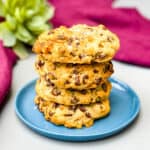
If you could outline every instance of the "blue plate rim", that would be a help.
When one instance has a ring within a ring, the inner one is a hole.
[[[134,101],[136,101],[136,109],[134,110],[134,114],[132,111],[132,114],[130,118],[126,120],[127,121],[123,123],[121,122],[122,125],[118,127],[114,128],[111,130],[104,132],[101,134],[96,134],[96,133],[88,135],[66,135],[59,133],[54,132],[50,132],[44,129],[40,128],[35,125],[31,123],[22,116],[21,112],[19,112],[18,105],[19,102],[18,98],[21,92],[37,80],[37,78],[32,80],[28,82],[21,88],[19,90],[16,95],[14,104],[15,106],[15,111],[20,120],[26,125],[33,130],[36,131],[41,134],[48,137],[52,137],[56,139],[60,139],[67,136],[67,137],[71,138],[71,137],[75,138],[90,137],[90,140],[97,139],[101,139],[112,135],[119,132],[123,129],[127,127],[128,125],[134,121],[134,120],[138,115],[140,111],[140,106],[141,106],[139,97],[138,96],[134,90],[126,83],[115,77],[110,77],[110,81],[118,84],[128,90],[132,92],[134,96]],[[69,139],[71,140],[66,140],[69,141],[77,141],[77,140],[73,140]],[[55,138],[55,136],[60,136],[60,138]],[[80,141],[85,141],[83,140],[78,140]]]

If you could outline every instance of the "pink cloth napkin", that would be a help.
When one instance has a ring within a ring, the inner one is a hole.
[[[91,25],[94,25],[103,24],[113,31],[119,36],[121,44],[120,50],[119,50],[114,59],[125,62],[143,66],[148,67],[150,67],[150,20],[148,20],[139,14],[137,10],[133,8],[132,9],[122,8],[112,8],[112,4],[113,0],[79,0],[81,1],[75,0],[70,0],[66,2],[67,1],[61,0],[50,0],[50,1],[55,7],[56,8],[55,15],[52,21],[55,28],[61,25],[63,25],[70,26],[74,24],[83,23]]]
[[[16,55],[13,52],[10,48],[7,48],[3,47],[3,44],[1,40],[0,43],[0,104],[2,103],[6,95],[9,91],[11,83],[12,75],[12,68],[15,63],[17,59]]]

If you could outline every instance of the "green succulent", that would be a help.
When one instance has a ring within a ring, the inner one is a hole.
[[[5,47],[12,47],[13,49],[19,57],[23,58],[27,56],[26,46],[24,45],[30,45],[32,46],[37,36],[44,31],[52,27],[52,25],[47,21],[52,18],[54,13],[54,8],[45,0],[0,0],[0,16],[4,18],[4,21],[0,22],[0,39],[2,39]]]

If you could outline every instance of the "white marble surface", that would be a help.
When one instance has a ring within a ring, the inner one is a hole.
[[[130,85],[138,94],[141,100],[141,111],[139,116],[137,120],[128,128],[124,131],[117,135],[106,139],[92,142],[80,143],[65,142],[49,139],[45,137],[39,135],[35,133],[25,126],[16,116],[14,109],[14,99],[17,91],[25,84],[37,76],[33,69],[33,65],[35,57],[33,54],[28,59],[20,61],[17,64],[14,68],[13,77],[12,88],[11,93],[6,104],[0,113],[0,150],[25,150],[29,149],[44,150],[59,150],[57,149],[65,150],[70,149],[87,150],[85,149],[100,150],[98,149],[107,150],[111,149],[118,150],[133,150],[150,149],[150,143],[149,141],[150,137],[150,89],[149,85],[150,81],[150,69],[135,66],[117,62],[113,60],[114,64],[115,70],[114,76],[124,81]],[[150,1],[146,0],[124,0],[115,2],[115,6],[134,6],[138,7],[140,11],[150,19],[150,13],[149,9],[150,5]]]

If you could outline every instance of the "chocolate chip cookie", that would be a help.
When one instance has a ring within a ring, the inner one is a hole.
[[[72,89],[81,90],[95,88],[103,81],[101,80],[107,79],[113,72],[113,66],[111,62],[111,61],[103,63],[93,63],[89,65],[85,64],[68,64],[56,63],[52,63],[48,61],[46,61],[43,57],[39,55],[36,60],[35,67],[40,76],[44,76],[46,80],[49,80],[58,87],[61,88],[68,89]]]
[[[80,25],[75,25],[70,28],[63,26],[60,27],[49,31],[47,31],[40,35],[36,41],[33,47],[33,51],[38,54],[40,53],[43,57],[52,62],[68,63],[79,64],[89,64],[93,62],[99,62],[97,63],[105,62],[111,60],[119,48],[119,40],[117,36],[106,28],[104,25],[94,26],[90,26],[83,24],[78,24]]]
[[[98,119],[103,117],[109,114],[110,110],[110,107],[109,100],[107,99],[100,102],[97,102],[93,104],[85,105],[81,105],[67,106],[60,104],[54,103],[56,102],[51,102],[51,100],[47,101],[40,97],[41,96],[36,96],[35,101],[35,102],[38,106],[39,110],[44,114],[45,119],[57,125],[63,125],[69,128],[82,128],[82,126],[84,126],[88,127],[92,126],[95,119]]]
[[[100,85],[97,87],[93,89],[82,90],[64,89],[59,88],[52,83],[51,82],[50,80],[46,81],[45,78],[41,77],[38,81],[37,79],[36,87],[35,87],[37,95],[38,95],[46,100],[50,100],[57,103],[67,105],[68,105],[87,104],[92,103],[98,102],[104,99],[108,98],[111,90],[111,83],[108,81],[102,81]]]

